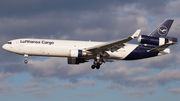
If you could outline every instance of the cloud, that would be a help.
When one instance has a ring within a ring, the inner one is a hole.
[[[45,80],[45,79],[51,82],[53,82],[54,81],[50,81],[49,78],[53,78],[56,77],[60,79],[69,80],[72,82],[77,82],[79,78],[86,77],[87,77],[94,74],[96,72],[92,70],[90,66],[91,66],[91,63],[87,63],[79,65],[68,65],[67,63],[67,59],[65,58],[49,58],[42,61],[38,61],[34,60],[33,62],[33,59],[29,61],[28,65],[25,65],[23,62],[19,63],[12,63],[4,65],[3,66],[1,69],[1,72],[5,72],[0,75],[0,79],[4,79],[9,77],[14,76],[14,74],[18,73],[27,72],[31,74],[34,78],[34,80],[37,79],[41,81]]]
[[[164,98],[157,99],[161,101],[168,100],[172,100],[172,98],[168,97]]]
[[[30,94],[28,93],[32,94],[35,98],[45,98],[49,96],[52,92],[54,89],[50,86],[44,83],[44,85],[41,81],[40,83],[38,82],[33,82],[19,86],[20,90],[21,93],[26,94]]]
[[[58,83],[52,86],[56,88],[61,88],[61,87],[65,89],[72,89],[86,87],[91,86],[95,86],[96,85],[96,81],[91,80],[93,81],[85,81],[87,80],[75,83],[66,83],[60,84],[62,83]]]
[[[29,83],[24,85],[20,86],[23,88],[31,88],[38,87],[38,83]]]
[[[121,63],[121,68],[115,65],[119,63],[117,62],[112,65],[111,63],[111,67],[115,67],[113,68],[108,69],[101,73],[98,77],[99,80],[107,81],[111,81],[114,83],[112,84],[108,84],[107,88],[112,89],[121,89],[119,90],[129,87],[153,87],[157,85],[165,85],[171,82],[175,82],[179,80],[180,80],[180,71],[179,69],[165,70],[167,69],[160,71],[162,72],[157,73],[151,69],[147,69],[143,67],[137,67],[135,66],[131,68],[128,68],[128,65],[124,66]],[[148,74],[152,73],[151,74],[151,75]],[[107,67],[109,67],[108,65]]]
[[[180,1],[179,0],[175,0],[177,1],[170,2],[168,6],[169,6],[169,11],[171,15],[175,15],[178,16],[176,15],[180,16],[178,15],[180,12],[178,9],[179,9]]]
[[[173,51],[172,53],[161,56],[154,57],[150,58],[144,59],[133,61],[128,61],[130,62],[129,65],[134,66],[139,66],[140,63],[143,68],[148,68],[161,69],[172,68],[177,66],[178,64],[179,66],[179,62],[178,60],[180,59],[179,54],[179,52],[175,52]],[[175,46],[170,46],[173,47],[177,47]]]
[[[41,0],[38,1],[32,0],[31,1],[29,0],[26,1],[18,0],[18,2],[13,2],[15,1],[11,0],[8,2],[4,0],[3,0],[0,2],[1,4],[1,8],[5,10],[1,10],[2,14],[2,15],[7,16],[11,14],[12,15],[19,15],[23,16],[33,14],[33,15],[39,13],[44,13],[46,11],[50,11],[50,12],[54,11],[57,12],[64,11],[68,12],[72,11],[76,12],[85,11],[89,11],[102,10],[111,5],[115,5],[113,6],[120,4],[130,3],[134,2],[134,0],[126,1],[121,0],[120,2],[116,2],[119,0],[112,0],[110,3],[108,0],[104,0],[103,4],[102,5],[102,1],[96,0],[88,1],[84,2],[86,1],[76,0],[78,1],[70,0],[65,1],[63,0],[55,1]],[[21,13],[24,12],[25,14]],[[93,8],[92,6],[93,4]],[[15,9],[12,9],[13,8]],[[6,11],[8,12],[5,12]]]
[[[40,84],[38,83],[43,83],[54,84],[55,83],[54,79],[53,79],[49,77],[31,77],[30,80],[30,82],[34,82]]]
[[[148,1],[141,0],[141,2],[139,8],[143,8],[151,14],[156,15],[162,15],[163,13],[163,15],[168,12],[165,12],[168,10],[165,10],[169,8],[167,8],[168,6],[168,2],[169,4],[170,0],[163,0],[165,1],[161,0],[157,1],[156,0]]]
[[[108,89],[117,90],[123,90],[128,89],[120,84],[111,83],[113,84],[108,84],[107,87]]]
[[[1,82],[0,85],[0,94],[4,95],[5,96],[12,96],[13,94],[12,93],[14,90],[12,85],[10,84]]]
[[[132,4],[136,3],[144,5],[148,5],[153,4],[154,6],[151,5],[150,7],[154,8],[155,4],[147,1],[139,2],[139,0],[133,1],[135,0],[126,1],[120,0],[122,1],[115,0],[111,1],[103,1],[103,4],[99,1],[84,2],[80,1],[74,1],[70,0],[66,1],[50,1],[52,2],[46,1],[30,1],[18,3],[11,0],[11,2],[1,1],[2,7],[1,5],[0,9],[7,12],[1,13],[7,17],[0,17],[0,29],[1,35],[8,36],[12,38],[28,37],[43,38],[51,38],[62,39],[60,38],[66,35],[69,38],[79,39],[79,37],[85,39],[89,40],[88,38],[94,39],[92,35],[91,37],[85,35],[93,32],[98,34],[97,38],[94,40],[106,40],[109,38],[116,38],[115,34],[114,36],[104,37],[110,33],[112,34],[116,33],[117,34],[122,33],[124,34],[128,33],[132,33],[138,28],[136,27],[145,29],[144,25],[147,26],[147,21],[143,16],[142,12],[147,12],[140,9]],[[120,16],[118,12],[123,13],[124,19]],[[99,39],[98,37],[101,36],[103,35],[103,39]],[[125,30],[127,26],[132,29]],[[121,34],[120,39],[125,36]],[[162,3],[168,3],[167,0]],[[129,6],[120,6],[125,4]],[[8,14],[12,16],[8,18]],[[143,22],[143,25],[138,23]],[[31,5],[34,7],[30,9]],[[164,6],[160,7],[164,9]],[[13,9],[13,11],[7,11]],[[19,17],[13,17],[15,16],[21,16]],[[133,14],[129,12],[135,13]],[[90,6],[93,5],[93,7]]]
[[[23,62],[17,63],[12,63],[4,65],[3,66],[0,70],[2,72],[0,76],[0,79],[5,79],[9,77],[11,77],[18,73],[21,73],[26,72],[31,74],[33,78],[32,77],[31,81],[35,81],[35,82],[39,81],[44,82],[54,83],[54,81],[50,78],[58,78],[64,80],[68,80],[71,82],[78,82],[80,78],[85,78],[94,77],[93,75],[98,72],[91,69],[91,62],[79,65],[68,65],[67,63],[67,59],[65,58],[50,58],[43,60],[39,60],[39,61],[32,59],[35,57],[31,57],[29,61],[28,65],[24,64]],[[41,58],[39,59],[43,59],[45,58]]]
[[[21,89],[20,92],[24,94],[29,94],[29,93],[33,95],[36,98],[45,98],[49,96],[54,92],[58,91],[59,90],[63,91],[64,90],[73,89],[73,90],[77,88],[81,88],[95,86],[97,82],[93,80],[88,80],[90,81],[85,80],[80,82],[74,83],[69,83],[71,82],[63,83],[49,84],[41,82],[35,82],[27,84],[21,85],[20,88]],[[97,94],[99,92],[94,92],[89,95],[89,96],[91,95],[93,96]],[[78,94],[76,96],[86,96],[82,94],[80,94],[78,95]]]
[[[10,73],[1,73],[0,76],[0,80],[3,80],[10,77],[14,76],[16,74]]]
[[[101,95],[105,93],[103,90],[97,90],[95,91],[90,92],[92,93],[88,93],[84,94],[86,93],[82,94],[84,93],[78,94],[78,96],[83,97],[90,97],[98,95]]]
[[[168,91],[176,95],[180,94],[180,88],[172,88],[174,89],[169,89]]]
[[[37,88],[27,88],[29,89],[25,89],[21,90],[22,93],[26,93],[35,92],[41,92],[39,91],[43,92],[41,91],[45,89]]]
[[[135,98],[133,97],[143,98],[144,96],[145,95],[150,94],[151,95],[157,91],[157,89],[149,89],[151,90],[143,91],[137,90],[135,91],[133,90],[125,92],[124,94],[129,96],[129,98]]]
[[[134,87],[151,87],[157,85],[164,85],[170,82],[175,81],[179,81],[180,79],[180,71],[179,69],[175,69],[173,70],[164,70],[161,72],[153,75],[147,76],[138,77],[134,78],[130,78],[125,80],[124,83],[121,83],[127,86]]]
[[[21,93],[25,94],[30,93],[32,93],[35,97],[36,98],[43,98],[48,97],[49,93],[50,95],[51,93],[52,92],[50,87],[42,86],[38,88],[25,88],[21,90]]]
[[[47,77],[56,77],[60,79],[67,79],[71,81],[72,82],[77,82],[78,78],[83,76],[87,76],[93,73],[92,69],[91,69],[89,64],[87,62],[87,64],[77,65],[79,66],[73,65],[69,65],[67,64],[67,60],[64,58],[50,58],[44,61],[29,61],[28,67],[28,71],[31,72],[32,76],[36,78]],[[87,66],[88,65],[88,68]]]
[[[175,37],[180,37],[178,30],[180,27],[180,23],[179,25],[180,21],[180,20],[177,16],[175,19],[174,17],[174,22],[169,33],[173,35]]]
[[[52,92],[47,91],[43,91],[45,92],[36,92],[32,94],[37,98],[44,98],[48,97],[48,95]]]
[[[137,28],[140,28],[145,29],[144,25],[145,26],[147,26],[147,22],[145,18],[141,16],[137,17],[133,16],[131,17],[121,18],[116,14],[112,14],[108,12],[103,12],[99,14],[100,13],[96,12],[94,13],[87,13],[79,14],[72,17],[74,18],[70,17],[74,14],[65,13],[61,14],[62,13],[54,13],[42,15],[37,15],[36,17],[24,18],[0,18],[0,27],[0,32],[2,36],[7,36],[12,38],[10,39],[22,38],[26,37],[35,38],[45,38],[62,39],[62,37],[67,37],[65,38],[76,40],[74,39],[83,40],[92,40],[105,41],[103,40],[109,41],[118,37],[121,38],[127,37],[126,33],[130,35],[134,33]],[[128,27],[132,29],[127,30],[123,30]],[[91,14],[92,18],[88,16]],[[89,18],[87,18],[83,16],[87,16]],[[132,25],[136,23],[136,26]],[[119,12],[121,11],[117,11],[115,12]],[[5,42],[8,41],[7,39]],[[108,34],[111,33],[111,35]]]
[[[43,0],[34,1],[36,0],[29,0],[25,1],[19,0],[16,2],[12,0],[11,0],[8,2],[4,0],[3,0],[0,2],[2,11],[1,9],[0,11],[2,12],[3,17],[13,15],[13,16],[17,15],[26,16],[34,15],[39,13],[52,12],[60,12],[64,11],[69,12],[78,12],[95,11],[108,10],[115,7],[120,6],[135,4],[140,4],[137,6],[140,6],[142,10],[142,8],[143,8],[148,11],[155,12],[160,11],[162,12],[169,2],[169,0],[158,0],[160,1],[153,0],[149,1],[139,0],[126,0],[128,1],[120,0],[110,0],[112,1],[104,0],[103,2],[99,0],[84,1],[80,0],[75,0],[77,1],[71,0],[65,0],[67,1],[62,0],[56,1],[58,0],[53,1]],[[157,11],[155,10],[156,8],[157,10]]]
[[[140,67],[129,68],[125,66],[122,66],[122,64],[120,68],[119,66],[114,69],[108,70],[99,75],[99,76],[98,78],[102,80],[111,80],[116,82],[120,82],[126,79],[134,77],[140,75],[149,73],[153,70],[149,69],[148,69]]]

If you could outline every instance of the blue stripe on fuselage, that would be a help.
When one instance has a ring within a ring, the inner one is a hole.
[[[78,50],[78,57],[82,57],[82,50]]]
[[[126,60],[133,60],[146,58],[153,57],[158,55],[158,52],[147,52],[147,50],[149,50],[155,47],[151,46],[144,46],[140,45],[136,47],[128,56],[123,59]]]

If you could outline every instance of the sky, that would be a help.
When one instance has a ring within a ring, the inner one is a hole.
[[[171,46],[170,45],[171,53],[167,55],[147,59],[132,61],[124,61],[122,60],[111,63],[104,63],[99,70],[92,70],[91,67],[93,61],[78,65],[67,65],[67,58],[55,57],[28,57],[29,62],[26,66],[23,62],[25,58],[21,55],[14,54],[6,51],[0,48],[0,101],[10,101],[14,100],[23,101],[55,101],[59,100],[66,101],[85,101],[99,100],[108,101],[110,100],[117,101],[121,100],[126,101],[177,101],[180,97],[180,73],[179,64],[180,57],[179,44]],[[180,38],[179,30],[180,28],[180,0],[100,0],[23,0],[0,0],[0,44],[1,46],[10,40],[20,38],[39,38],[65,40],[102,41],[106,42],[114,40],[118,40],[132,35],[137,29],[141,29],[141,34],[147,35],[157,27],[160,23],[166,19],[174,19],[174,22],[169,32],[168,36]],[[136,39],[135,39],[129,43],[138,44]]]

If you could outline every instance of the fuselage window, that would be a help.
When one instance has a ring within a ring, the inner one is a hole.
[[[12,44],[12,42],[7,42],[7,44]]]

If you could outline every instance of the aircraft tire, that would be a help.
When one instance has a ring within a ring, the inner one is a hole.
[[[26,60],[23,62],[26,64],[29,62]]]
[[[98,64],[96,67],[96,69],[100,69],[100,65]]]
[[[91,68],[94,69],[97,67],[94,65],[92,65]]]

